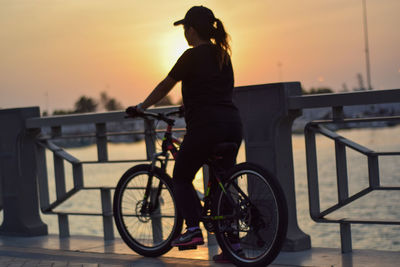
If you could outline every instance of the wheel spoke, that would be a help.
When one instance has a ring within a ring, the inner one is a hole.
[[[222,220],[217,223],[217,238],[223,250],[232,255],[238,265],[257,264],[261,263],[267,265],[276,257],[281,247],[286,236],[287,222],[287,216],[286,203],[284,200],[283,192],[274,179],[269,176],[267,172],[252,164],[244,163],[236,166],[225,181],[224,186],[226,191],[234,201],[237,219],[226,220]],[[232,207],[227,206],[227,198],[222,191],[217,199],[217,215],[224,215],[232,212]],[[239,243],[241,248],[239,252],[233,248],[238,246]]]
[[[149,196],[145,197],[146,188],[149,175],[149,168],[145,165],[139,165],[131,169],[139,168],[137,172],[133,171],[127,175],[122,177],[116,189],[114,197],[114,215],[117,226],[121,236],[128,245],[137,252],[143,255],[161,255],[170,249],[170,242],[172,237],[178,230],[180,233],[182,221],[177,215],[174,198],[169,182],[165,180],[171,178],[163,178],[161,171],[156,170],[153,174],[152,179]]]

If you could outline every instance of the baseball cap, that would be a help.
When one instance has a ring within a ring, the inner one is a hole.
[[[193,27],[197,30],[200,30],[208,27],[214,23],[215,19],[215,17],[212,11],[206,7],[202,6],[194,6],[188,10],[184,18],[175,22],[174,21],[174,26],[181,25],[188,25]]]

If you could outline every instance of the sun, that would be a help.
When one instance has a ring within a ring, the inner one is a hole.
[[[183,53],[183,52],[189,48],[189,47],[184,37],[183,30],[175,29],[171,31],[166,32],[162,41],[162,48],[160,52],[162,53],[160,58],[162,59],[160,63],[164,71],[168,72],[174,65],[178,59]]]

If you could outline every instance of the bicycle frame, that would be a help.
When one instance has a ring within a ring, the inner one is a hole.
[[[212,160],[209,160],[207,164],[210,168],[210,172],[214,174],[210,176],[204,196],[204,205],[202,209],[202,214],[201,221],[206,223],[211,221],[231,219],[236,218],[239,211],[237,206],[231,196],[226,191],[220,178],[224,175],[220,172],[217,173],[217,169]],[[149,115],[167,123],[167,127],[163,137],[161,146],[162,150],[161,152],[153,154],[151,162],[152,167],[156,166],[156,162],[160,162],[162,171],[166,171],[166,169],[170,154],[176,159],[178,151],[178,146],[181,146],[181,141],[172,135],[174,123],[175,121],[167,117],[169,115],[146,113],[143,115]],[[218,185],[227,198],[230,205],[234,213],[229,215],[212,216],[209,212],[211,209],[211,190],[215,182]],[[160,196],[162,188],[162,183],[159,184],[155,195],[150,198],[150,203],[148,201],[148,200],[152,193],[151,188],[153,177],[152,171],[148,179],[143,202],[144,204],[140,212],[150,212],[156,209],[158,205],[158,197]],[[245,196],[238,186],[237,190]],[[152,210],[144,210],[149,208]],[[150,204],[150,207],[146,204]]]

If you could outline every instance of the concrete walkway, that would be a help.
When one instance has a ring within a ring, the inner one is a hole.
[[[131,251],[120,239],[104,242],[102,238],[92,237],[82,237],[78,236],[60,239],[55,235],[26,238],[0,236],[0,267],[38,266],[42,267],[49,266],[55,267],[62,266],[164,266],[233,266],[229,264],[216,264],[209,259],[218,252],[218,247],[210,247],[202,246],[198,249],[182,252],[174,249],[162,257],[156,258],[144,258]],[[400,258],[400,252],[357,250],[347,254],[341,254],[339,249],[314,248],[306,251],[290,253],[282,252],[271,266],[341,266],[345,267],[360,266],[366,267],[379,266],[399,266]]]

